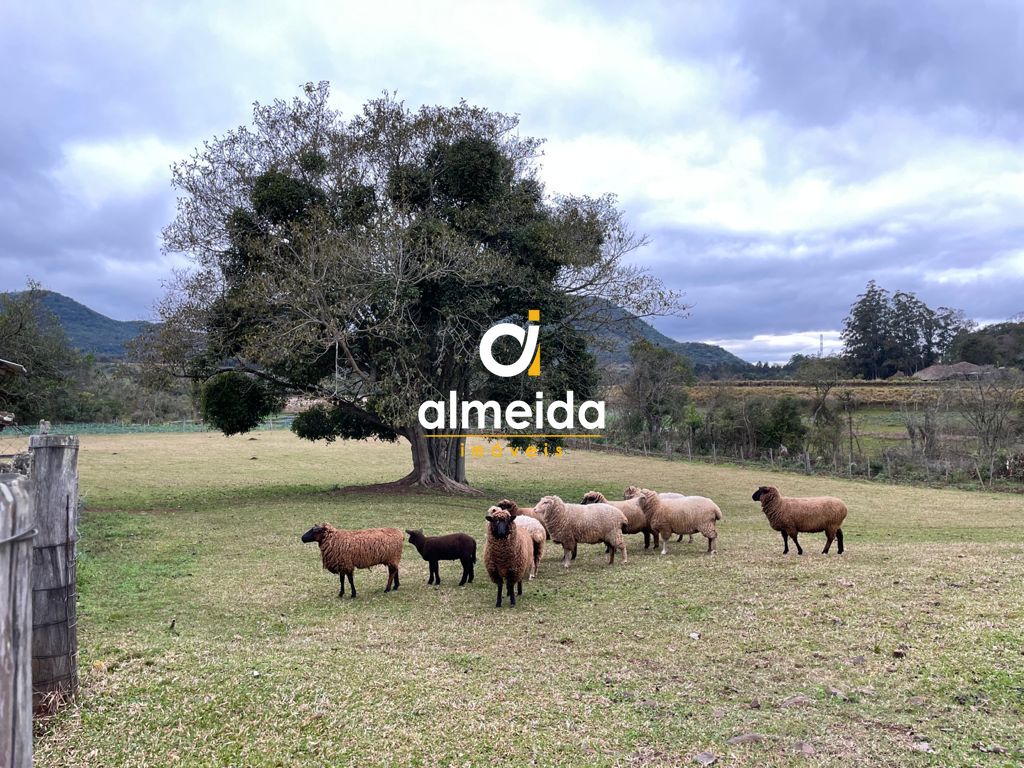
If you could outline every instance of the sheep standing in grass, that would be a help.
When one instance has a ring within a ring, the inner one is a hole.
[[[546,530],[539,520],[531,516],[523,514],[517,514],[514,519],[514,524],[520,528],[530,536],[533,548],[533,562],[529,577],[530,580],[534,579],[538,572],[540,562],[543,555],[544,543],[546,539]]]
[[[715,553],[717,536],[716,521],[722,519],[721,509],[711,500],[701,496],[687,496],[679,498],[662,498],[653,490],[642,489],[639,499],[652,531],[661,538],[662,544],[661,554],[667,554],[667,545],[673,533],[680,534],[689,534],[700,532],[708,541],[708,554]]]
[[[458,533],[433,537],[425,537],[422,530],[406,530],[410,542],[416,548],[422,558],[428,562],[429,570],[428,584],[440,585],[439,560],[460,560],[463,570],[459,587],[472,582],[474,575],[473,565],[476,561],[476,541],[466,534]]]
[[[319,547],[324,569],[339,576],[340,583],[339,598],[345,597],[345,579],[347,575],[353,600],[356,596],[352,572],[357,568],[364,569],[379,565],[385,565],[389,571],[385,593],[399,589],[399,567],[404,539],[401,531],[394,528],[382,528],[359,530],[339,530],[328,523],[312,526],[301,538],[303,543],[316,542]]]
[[[789,548],[788,538],[792,538],[799,554],[803,555],[803,551],[797,537],[798,533],[826,532],[827,540],[822,554],[828,554],[832,541],[836,540],[839,555],[844,552],[844,546],[842,525],[848,513],[848,509],[843,501],[835,497],[782,497],[777,488],[770,486],[761,486],[752,496],[753,501],[759,501],[771,527],[781,533],[784,543],[784,554],[788,554]]]
[[[621,551],[623,563],[629,562],[621,528],[627,521],[624,512],[609,504],[567,504],[560,497],[553,495],[542,498],[535,506],[535,511],[545,522],[553,540],[563,546],[563,567],[568,568],[577,543],[591,544],[604,543],[610,547],[609,565],[613,564],[616,550]]]
[[[629,486],[624,490],[623,498],[627,500],[633,499],[638,497],[643,489],[636,486]],[[685,498],[684,494],[672,492],[659,492],[659,497],[664,499],[681,498]],[[653,532],[653,543],[656,548],[659,542],[658,534]],[[693,543],[693,534],[688,534],[688,543]],[[682,542],[684,534],[679,534],[677,538],[677,542]],[[649,548],[648,547],[647,535],[645,535],[645,549]]]
[[[638,499],[634,498],[621,501],[608,501],[604,495],[597,491],[589,491],[583,497],[581,503],[585,505],[599,503],[612,505],[621,510],[626,517],[627,521],[623,526],[623,533],[628,535],[642,533],[644,538],[644,550],[649,549],[651,532],[647,525],[647,521]]]
[[[516,605],[514,588],[522,595],[522,580],[529,574],[533,564],[534,540],[528,529],[519,527],[515,523],[516,513],[496,506],[491,506],[485,518],[488,524],[484,557],[485,567],[491,579],[498,587],[496,609],[501,607],[503,586],[507,588],[507,593],[512,606]]]

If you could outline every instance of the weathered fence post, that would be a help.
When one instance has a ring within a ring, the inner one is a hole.
[[[31,579],[33,520],[28,479],[17,475],[0,475],[0,768],[32,768],[32,735],[31,634],[32,618]]]
[[[33,701],[36,709],[53,710],[77,691],[76,567],[76,552],[78,512],[78,479],[77,462],[79,443],[77,437],[61,435],[32,435],[29,447],[32,456],[32,482],[34,525],[38,530],[34,543],[32,579],[33,601],[32,671]]]

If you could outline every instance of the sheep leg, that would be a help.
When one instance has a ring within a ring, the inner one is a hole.
[[[511,573],[506,578],[507,589],[507,593],[512,607],[515,607],[516,602],[514,590],[515,578]]]
[[[803,554],[802,546],[799,543],[797,536],[797,532],[794,531],[791,535],[794,543],[797,549],[798,556]]]
[[[826,531],[827,541],[826,539],[826,544],[822,552],[822,553],[827,555],[835,537],[835,533],[831,531]]]
[[[347,574],[350,587],[351,596],[352,600],[356,598],[356,590],[354,585],[353,574],[351,571]]]
[[[661,554],[664,555],[668,554],[668,548],[667,546],[672,536],[672,530],[664,530],[659,532],[659,535],[662,543],[662,547]]]
[[[689,534],[688,543],[692,544],[694,542],[693,535],[694,534]],[[679,541],[683,540],[682,539],[682,533],[679,538]]]
[[[837,540],[838,554],[843,554],[844,550],[844,545],[843,534],[842,529],[837,529],[836,536],[837,536]]]
[[[522,582],[520,579],[517,583],[517,594],[521,596],[523,587],[522,586]]]
[[[471,566],[464,558],[461,562],[463,570],[462,577],[459,586],[463,586],[466,584],[469,574]]]
[[[343,599],[345,595],[345,576],[344,572],[339,574],[340,587],[338,597]]]
[[[503,581],[498,581],[497,597],[495,607],[500,609],[502,602],[502,596],[504,585]]]
[[[572,549],[572,555],[571,560],[575,560],[577,556],[577,546],[574,542]]]
[[[707,554],[715,554],[716,550],[717,532],[715,528],[709,525],[705,529],[699,532],[708,540]]]
[[[384,592],[387,593],[392,590],[393,574],[392,568],[389,564],[387,567],[388,571],[388,576],[386,586]]]
[[[399,589],[400,583],[399,572],[399,568],[397,564],[393,565],[394,571],[394,575],[393,590],[396,591]],[[439,575],[438,577],[438,584],[439,582]]]
[[[645,529],[642,533],[644,538],[644,548],[645,550],[649,549],[651,536],[650,531]]]
[[[434,586],[440,586],[441,581],[439,571],[439,561],[433,561],[432,566],[434,573]]]
[[[628,556],[626,551],[625,540],[623,539],[619,545],[619,548],[621,552],[622,558],[622,563],[624,564],[628,563]]]
[[[786,531],[782,531],[781,533],[784,543],[784,549],[783,553],[784,555],[789,553],[788,535],[787,535]]]
[[[562,562],[564,568],[568,570],[570,563],[575,551],[575,546],[570,547],[563,544],[563,548],[564,552]]]
[[[428,561],[428,570],[429,572],[427,585],[433,585],[435,563],[432,561]]]

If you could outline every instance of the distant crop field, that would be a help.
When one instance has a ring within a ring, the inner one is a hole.
[[[840,382],[833,391],[848,390],[852,393],[859,407],[884,406],[894,406],[933,403],[938,401],[944,392],[941,384],[902,379],[883,383],[854,380]],[[801,399],[810,400],[814,394],[814,388],[797,381],[781,381],[765,380],[755,381],[700,383],[691,388],[691,396],[697,403],[704,403],[723,393],[736,397],[763,397],[776,398],[788,395]]]
[[[555,766],[680,766],[707,752],[722,766],[1014,765],[1024,759],[1024,512],[1019,498],[987,493],[899,487],[709,465],[573,451],[558,459],[471,458],[468,475],[485,495],[465,499],[332,489],[396,479],[408,470],[408,447],[375,443],[309,444],[282,430],[227,439],[215,433],[83,436],[80,466],[85,503],[79,565],[82,696],[39,732],[36,751],[40,766]],[[617,498],[629,483],[710,496],[722,507],[717,556],[708,557],[702,543],[673,543],[667,556],[643,551],[640,536],[629,537],[629,563],[608,568],[601,547],[583,545],[570,571],[559,567],[560,549],[550,543],[537,580],[526,585],[518,607],[498,610],[482,562],[485,507],[506,496],[528,504],[551,492],[575,501],[592,488]],[[383,595],[384,569],[356,572],[357,600],[337,599],[337,579],[322,570],[315,546],[299,542],[302,531],[323,520],[345,527],[389,526],[472,533],[480,544],[475,583],[458,588],[459,564],[441,563],[442,586],[427,587],[427,564],[406,544],[399,592]],[[844,556],[822,556],[823,535],[801,535],[807,554],[782,556],[782,542],[749,496],[761,484],[777,484],[786,495],[840,495],[850,508]]]

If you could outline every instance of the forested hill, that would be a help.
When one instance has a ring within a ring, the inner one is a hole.
[[[609,307],[608,311],[614,322],[593,334],[594,340],[592,347],[601,365],[625,365],[629,363],[629,346],[633,341],[642,338],[686,357],[692,362],[696,371],[714,370],[741,373],[747,372],[752,368],[750,364],[718,346],[697,342],[680,342],[665,336],[646,322],[631,315],[618,307]],[[118,359],[124,357],[126,343],[152,325],[145,321],[120,321],[112,319],[60,293],[45,290],[42,301],[43,306],[57,317],[73,346],[100,359]]]
[[[43,291],[41,305],[56,317],[72,345],[81,352],[94,355],[97,359],[106,360],[119,359],[125,356],[127,342],[137,336],[153,324],[143,321],[121,321],[115,320],[95,311],[75,300],[56,292]]]
[[[629,345],[638,339],[642,338],[656,345],[673,351],[689,359],[697,373],[711,370],[741,374],[750,372],[753,368],[751,364],[719,346],[698,342],[681,342],[664,335],[642,319],[636,318],[617,306],[610,306],[607,310],[613,322],[595,333],[594,353],[598,356],[599,363],[607,365],[623,365],[629,363]]]

